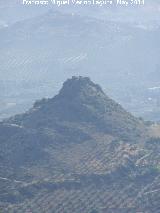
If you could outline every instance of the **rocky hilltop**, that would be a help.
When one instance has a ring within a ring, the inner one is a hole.
[[[14,212],[18,213],[37,212],[73,213],[114,212],[112,213],[121,212],[158,212],[159,205],[157,193],[160,172],[159,167],[160,160],[159,149],[159,138],[150,138],[148,128],[142,120],[134,117],[121,106],[105,94],[100,86],[94,83],[87,77],[73,77],[64,83],[58,95],[49,99],[44,99],[35,102],[34,106],[30,110],[23,114],[12,117],[0,123],[0,147],[0,206],[3,212]]]
[[[45,127],[50,127],[55,128],[57,124],[60,125],[64,125],[68,126],[72,124],[82,126],[94,127],[96,130],[113,136],[122,138],[124,140],[133,141],[135,142],[144,136],[145,128],[143,122],[136,118],[126,111],[118,104],[107,96],[103,91],[100,86],[94,83],[87,77],[83,77],[73,77],[65,82],[64,82],[63,86],[58,95],[50,99],[45,99],[36,102],[31,110],[26,113],[11,119],[11,123],[14,123],[24,127],[37,129]]]

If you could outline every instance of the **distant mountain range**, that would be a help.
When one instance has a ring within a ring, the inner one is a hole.
[[[147,119],[152,119],[152,110],[158,112],[158,94],[155,98],[154,94],[148,93],[148,88],[152,87],[159,86],[159,45],[159,35],[160,31],[157,22],[149,22],[143,23],[134,21],[134,23],[119,21],[114,21],[110,19],[104,20],[92,17],[88,17],[83,14],[79,15],[76,13],[66,13],[50,10],[50,11],[21,21],[11,24],[0,30],[0,60],[1,66],[0,70],[1,86],[1,91],[0,96],[2,101],[0,115],[1,119],[25,110],[33,103],[33,100],[44,97],[50,97],[53,93],[53,84],[55,95],[63,81],[73,75],[87,75],[92,76],[93,80],[97,80],[111,96],[124,106],[128,110]]]
[[[128,7],[124,6],[116,6],[117,0],[113,0],[113,4],[114,6],[91,7],[91,6],[86,7],[80,6],[73,6],[71,3],[69,6],[59,7],[52,4],[50,0],[47,2],[49,2],[48,6],[34,6],[34,4],[30,5],[23,5],[23,0],[9,0],[7,1],[1,0],[0,5],[0,20],[6,21],[9,23],[11,23],[33,17],[46,12],[46,11],[50,9],[54,10],[58,10],[62,12],[63,13],[73,13],[78,14],[84,16],[92,17],[100,19],[109,19],[126,22],[130,22],[139,21],[143,22],[154,21],[158,21],[160,18],[159,11],[160,5],[159,1],[155,0],[149,0],[145,1],[145,5],[137,6],[131,6],[130,3]],[[128,1],[129,3],[132,1]],[[138,0],[137,3],[139,2]]]
[[[136,118],[126,111],[117,103],[108,97],[103,91],[100,86],[94,83],[87,77],[73,77],[66,81],[58,94],[54,98],[38,100],[31,109],[25,113],[10,118],[0,123],[0,204],[2,211],[7,213],[14,212],[18,213],[37,212],[73,213],[87,212],[91,213],[96,212],[148,212],[158,212],[159,204],[159,190],[158,186],[160,173],[159,166],[160,158],[158,150],[160,141],[156,133],[158,126],[149,126],[145,124],[143,120]]]

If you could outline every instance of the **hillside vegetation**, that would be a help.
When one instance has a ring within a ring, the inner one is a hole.
[[[101,213],[105,212],[122,213],[139,212],[150,213],[154,212],[158,213],[159,205],[159,196],[160,158],[159,150],[160,146],[160,139],[152,132],[151,136],[151,127],[146,125],[141,119],[136,118],[126,111],[117,103],[106,95],[100,86],[94,83],[88,77],[73,77],[65,82],[58,95],[49,99],[45,99],[35,102],[34,106],[27,112],[8,119],[0,123],[0,193],[0,206],[3,213],[26,213],[30,212],[39,213],[72,213],[91,213],[96,212]]]

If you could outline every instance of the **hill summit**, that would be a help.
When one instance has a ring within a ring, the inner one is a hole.
[[[104,94],[100,86],[99,85],[92,82],[89,77],[84,77],[80,76],[78,77],[74,76],[66,81],[65,81],[61,90],[60,91],[59,95],[61,96],[65,96],[69,98],[73,98],[78,95],[78,96],[83,93],[85,95],[100,95]]]
[[[145,128],[142,122],[123,109],[120,105],[108,97],[103,91],[100,86],[94,83],[87,77],[73,77],[64,82],[63,86],[58,95],[52,98],[48,99],[43,99],[35,103],[32,109],[25,113],[10,120],[11,122],[25,127],[34,128],[43,128],[48,127],[55,128],[55,126],[64,124],[68,126],[73,125],[91,127],[99,131],[115,136],[119,137],[124,140],[134,141],[142,136]]]

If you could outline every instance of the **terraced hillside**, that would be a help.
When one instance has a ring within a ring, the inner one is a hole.
[[[113,212],[134,213],[138,211],[148,213],[154,212],[158,213],[159,205],[159,196],[158,198],[160,172],[159,167],[160,158],[159,153],[159,138],[150,137],[151,133],[142,121],[134,117],[106,95],[99,85],[93,83],[89,78],[79,77],[74,77],[65,82],[58,95],[50,99],[44,99],[36,102],[31,110],[25,113],[1,122],[0,127],[0,197],[0,207],[4,213],[38,212],[51,213],[73,213]]]

